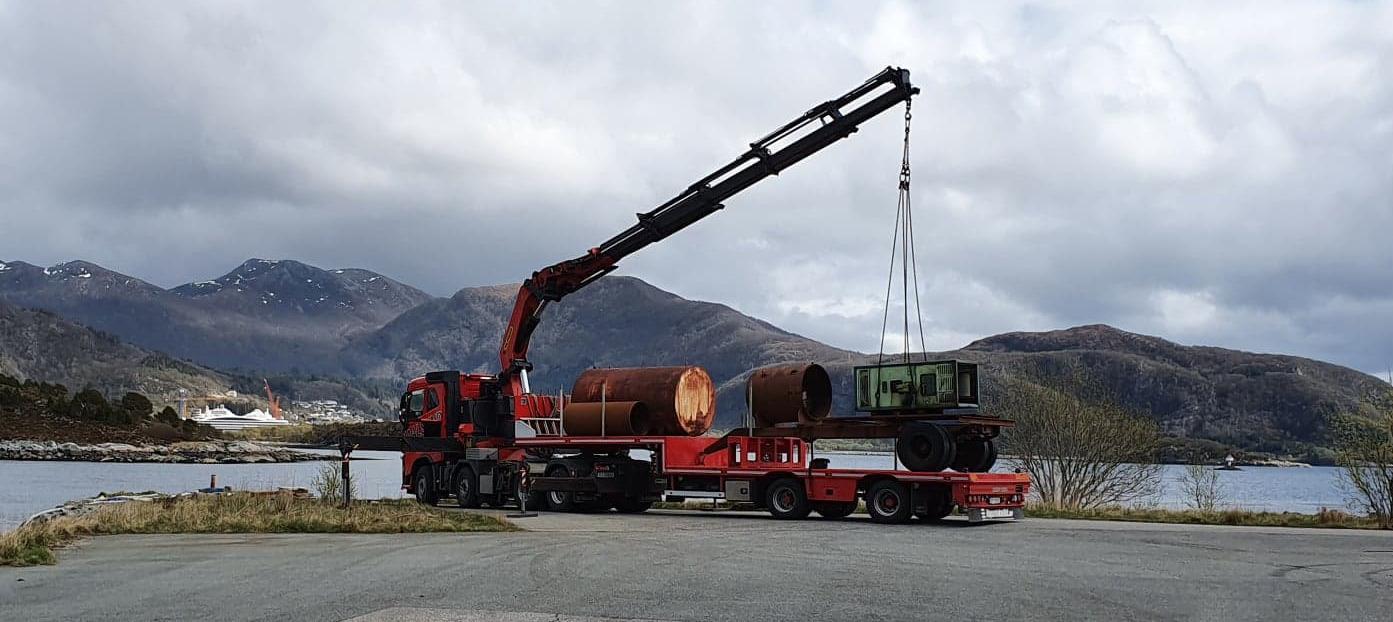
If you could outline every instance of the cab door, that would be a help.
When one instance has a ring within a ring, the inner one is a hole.
[[[440,384],[428,384],[423,391],[422,412],[421,420],[426,424],[427,436],[442,436],[443,425],[445,420],[444,397],[443,393],[444,387]]]

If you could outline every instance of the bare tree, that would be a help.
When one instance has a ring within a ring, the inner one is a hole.
[[[1373,404],[1367,405],[1360,414],[1345,414],[1334,417],[1331,427],[1335,441],[1338,464],[1343,468],[1342,479],[1348,495],[1351,507],[1376,519],[1382,528],[1393,528],[1393,401],[1385,397]]]
[[[1224,487],[1219,477],[1219,473],[1211,466],[1199,464],[1192,464],[1187,466],[1181,475],[1180,482],[1186,505],[1193,509],[1208,512],[1216,510],[1223,500],[1225,493]]]
[[[1110,399],[1085,400],[1071,394],[1018,380],[1007,379],[1003,400],[996,406],[1003,416],[1015,419],[1017,425],[1007,432],[1006,449],[1032,477],[1034,490],[1042,503],[1070,509],[1090,508],[1124,503],[1155,495],[1160,489],[1161,465],[1153,463],[1160,438],[1158,427],[1151,420],[1127,410]]]

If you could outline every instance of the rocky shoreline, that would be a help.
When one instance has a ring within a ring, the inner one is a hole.
[[[234,464],[295,462],[333,459],[333,456],[319,455],[245,441],[178,442],[165,445],[135,445],[120,443],[104,443],[91,445],[45,441],[7,440],[0,442],[0,460],[63,461],[146,463]]]

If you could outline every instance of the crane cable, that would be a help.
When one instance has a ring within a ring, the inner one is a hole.
[[[912,113],[910,100],[906,100],[905,105],[902,161],[899,175],[897,208],[892,243],[880,342],[877,365],[884,362],[885,335],[888,328],[888,318],[895,274],[896,256],[898,250],[901,273],[903,306],[903,341],[902,360],[906,363],[911,362],[911,344],[909,302],[910,284],[912,279],[915,313],[920,340],[921,356],[927,359],[919,292],[912,216],[910,142]]]

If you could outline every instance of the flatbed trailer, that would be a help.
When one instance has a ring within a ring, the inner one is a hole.
[[[796,437],[773,437],[734,433],[718,437],[662,436],[540,436],[514,439],[505,445],[468,447],[452,438],[346,437],[342,446],[346,454],[354,449],[401,449],[403,453],[403,488],[424,502],[435,503],[452,496],[461,507],[525,505],[526,509],[591,512],[601,511],[642,512],[659,500],[713,499],[764,509],[777,519],[802,519],[814,512],[826,518],[842,518],[855,512],[863,500],[871,521],[902,524],[914,517],[936,522],[960,508],[970,521],[1021,519],[1031,480],[1023,473],[918,472],[893,469],[830,468],[826,458],[815,457],[813,444]]]

